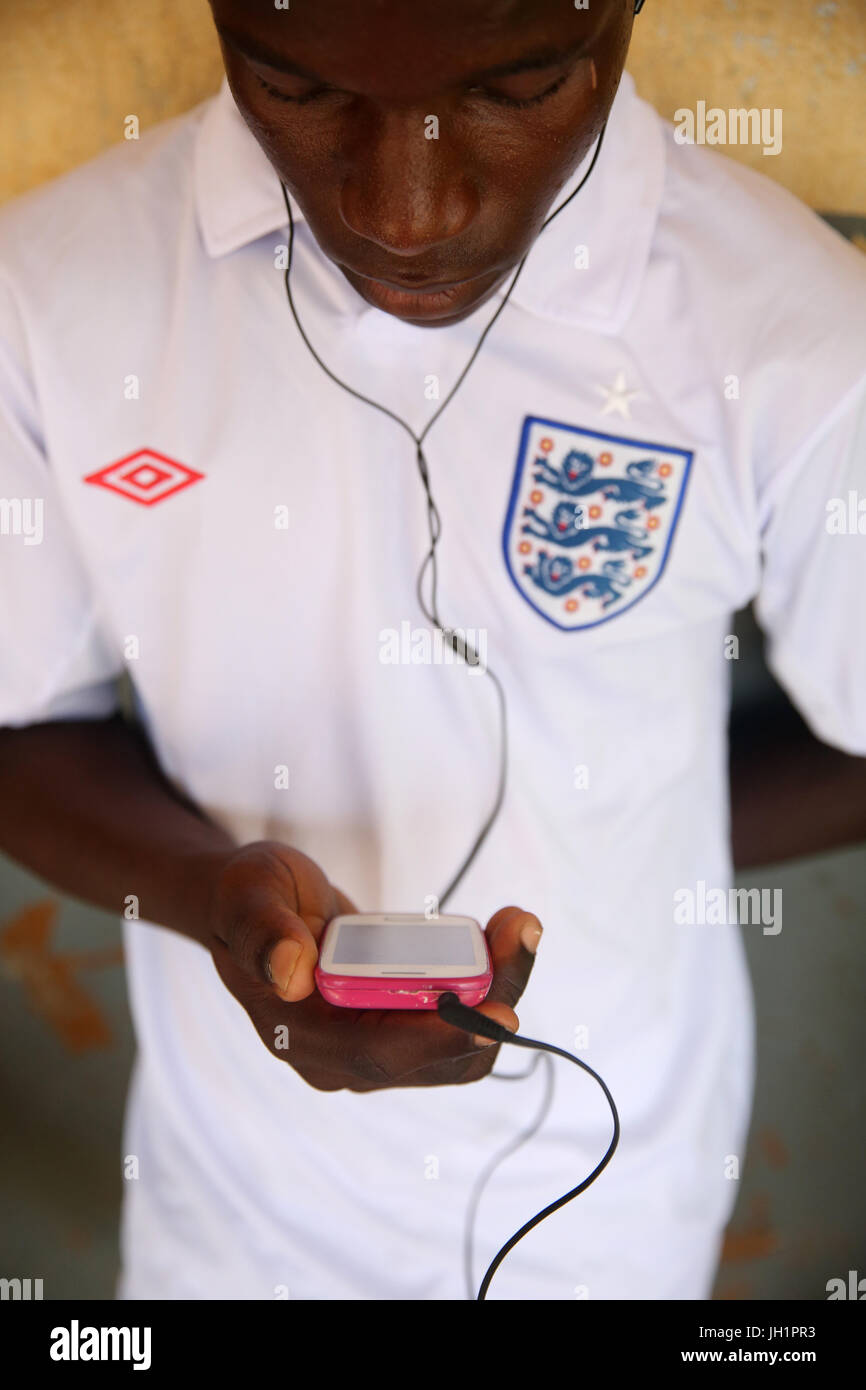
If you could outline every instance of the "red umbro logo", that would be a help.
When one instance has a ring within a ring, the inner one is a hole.
[[[143,505],[152,505],[202,479],[205,475],[151,449],[141,449],[85,477],[82,481],[106,488]]]

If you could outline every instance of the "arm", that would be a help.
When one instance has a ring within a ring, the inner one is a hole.
[[[216,867],[234,847],[232,839],[171,788],[138,730],[119,716],[108,719],[47,723],[0,731],[0,849],[62,890],[120,915],[127,895],[137,895],[142,916],[174,929],[203,945],[209,891]]]
[[[735,865],[743,868],[866,841],[866,649],[863,596],[866,591],[866,536],[860,524],[852,525],[846,504],[866,491],[866,381],[864,355],[832,347],[829,336],[826,349],[840,382],[854,378],[855,384],[828,410],[832,390],[824,382],[825,424],[813,423],[809,439],[771,467],[760,450],[757,521],[761,532],[762,574],[753,612],[766,638],[767,666],[793,705],[734,719],[731,738],[732,832]],[[769,420],[764,427],[765,444],[775,434]],[[815,383],[820,379],[816,350]]]
[[[731,835],[735,869],[741,870],[866,842],[866,758],[847,754],[817,740],[791,706],[774,706],[738,717],[732,724],[730,745]]]
[[[145,932],[151,920],[180,932],[209,950],[221,980],[247,1013],[266,1047],[316,1089],[366,1091],[389,1087],[458,1084],[481,1079],[490,1072],[499,1048],[453,1029],[432,1010],[408,1018],[385,1011],[340,1009],[327,1003],[315,989],[314,972],[322,930],[333,915],[357,910],[313,861],[296,849],[269,840],[239,847],[168,784],[142,735],[117,718],[49,723],[0,730],[0,847],[63,890],[119,913],[128,893],[138,896]],[[540,928],[537,918],[515,906],[496,912],[486,929],[495,972],[491,989],[480,1011],[514,1032],[519,1025],[513,1008],[528,981]],[[282,1048],[279,1035],[288,1027],[292,1050]]]

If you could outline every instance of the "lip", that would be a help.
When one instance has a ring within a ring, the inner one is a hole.
[[[444,292],[456,288],[461,285],[469,283],[479,277],[467,277],[459,280],[446,282],[438,282],[420,279],[414,280],[410,279],[391,281],[374,277],[361,276],[360,278],[399,292],[420,293],[433,293]]]
[[[406,282],[398,283],[381,280],[351,272],[349,276],[359,282],[355,287],[370,304],[396,316],[414,319],[433,319],[453,314],[472,302],[484,277],[478,276],[451,282],[426,282],[413,286]]]

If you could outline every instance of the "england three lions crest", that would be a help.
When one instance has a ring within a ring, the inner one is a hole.
[[[528,416],[524,425],[503,537],[505,560],[513,582],[526,601],[549,622],[566,631],[594,626],[619,615],[646,595],[660,577],[668,556],[682,505],[692,459],[691,451],[612,436],[556,422]]]

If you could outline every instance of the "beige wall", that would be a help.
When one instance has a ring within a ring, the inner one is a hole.
[[[728,151],[781,182],[814,207],[830,211],[866,214],[866,0],[648,0],[636,24],[629,64],[641,92],[666,116],[703,98],[708,105],[782,108],[784,148],[778,157],[764,157],[759,149],[730,146]],[[216,89],[222,68],[205,0],[0,0],[0,130],[2,134],[0,200],[76,165],[122,137],[124,116],[138,114],[142,128],[190,107]]]

